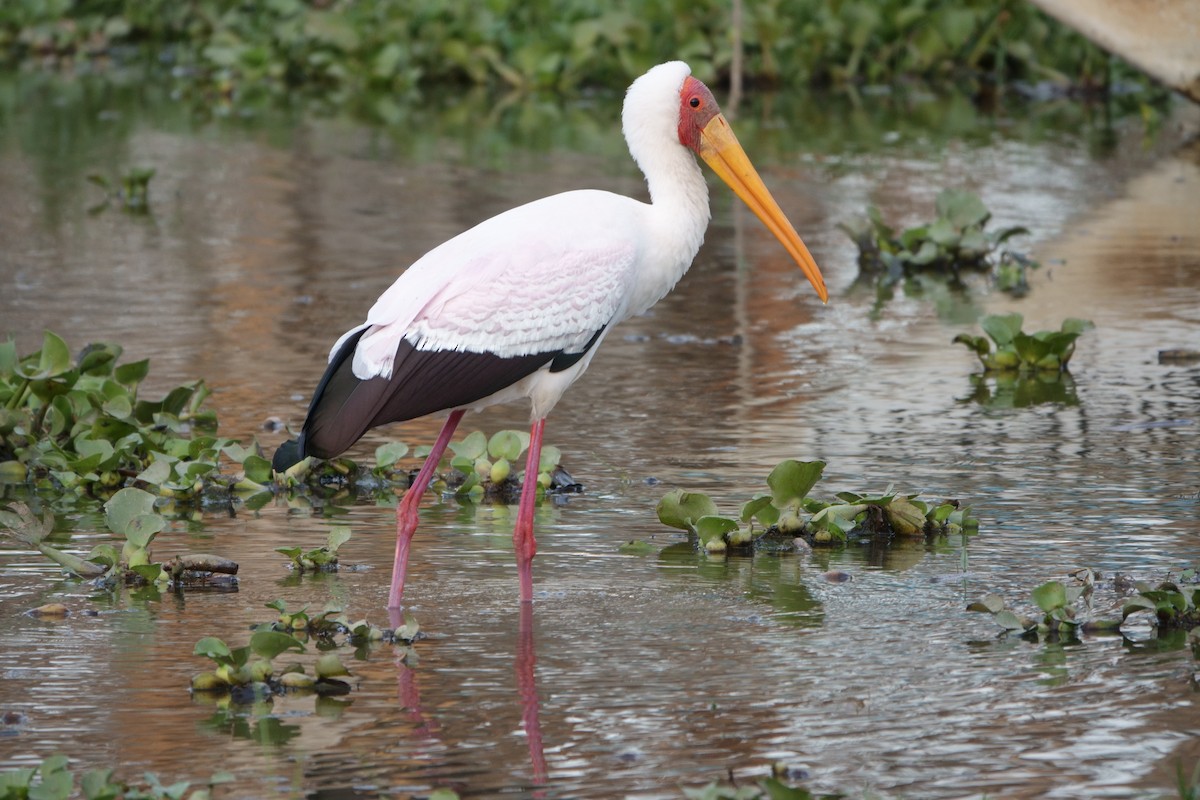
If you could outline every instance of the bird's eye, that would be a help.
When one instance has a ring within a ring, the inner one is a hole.
[[[700,98],[694,96],[689,100],[689,105],[693,108],[699,108],[701,104]]]

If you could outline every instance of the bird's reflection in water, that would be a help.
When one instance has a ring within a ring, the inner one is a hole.
[[[540,723],[540,702],[536,680],[536,648],[534,632],[533,603],[520,603],[518,634],[515,651],[514,665],[517,693],[521,707],[522,728],[528,741],[533,787],[544,787],[547,777],[547,769]],[[419,738],[438,739],[440,728],[437,719],[426,714],[422,706],[416,671],[406,663],[405,657],[401,653],[396,659],[398,700],[413,722],[413,733]],[[402,608],[389,609],[390,623],[394,629],[404,624]],[[546,796],[540,791],[535,791],[532,796],[538,798]]]

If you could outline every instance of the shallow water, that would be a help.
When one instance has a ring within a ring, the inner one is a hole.
[[[1171,790],[1177,763],[1189,771],[1200,755],[1192,656],[1137,629],[1131,639],[1091,637],[1070,646],[997,639],[992,622],[963,608],[988,590],[1022,602],[1034,586],[1081,566],[1151,577],[1200,561],[1200,364],[1158,364],[1158,349],[1200,346],[1200,149],[1182,144],[1197,123],[1185,109],[1148,136],[1136,118],[1108,129],[1077,107],[1017,106],[982,115],[960,99],[915,95],[820,101],[814,106],[773,98],[736,119],[739,136],[821,264],[832,290],[825,308],[757,221],[714,184],[714,223],[694,269],[654,311],[619,328],[551,418],[547,434],[587,493],[539,509],[534,610],[522,626],[510,545],[512,510],[427,501],[414,545],[406,598],[428,637],[408,667],[385,647],[354,663],[355,691],[340,699],[285,698],[266,708],[224,710],[188,696],[195,640],[211,634],[239,644],[275,598],[319,609],[332,600],[381,624],[395,527],[391,510],[364,503],[331,520],[277,505],[172,527],[155,546],[217,552],[241,563],[239,592],[147,600],[90,594],[30,552],[0,550],[1,709],[22,712],[25,721],[0,730],[0,769],[65,751],[80,769],[120,764],[122,774],[198,780],[223,767],[239,777],[226,796],[401,797],[449,784],[466,797],[681,797],[679,787],[762,775],[775,760],[804,769],[810,788],[925,798],[1141,797]],[[638,195],[642,185],[617,136],[615,95],[570,108],[517,100],[497,110],[448,97],[399,114],[415,131],[302,112],[200,119],[149,86],[0,82],[0,329],[30,351],[49,327],[76,347],[91,339],[121,342],[129,359],[152,358],[149,392],[205,377],[225,434],[274,446],[282,437],[260,429],[271,414],[298,424],[328,347],[413,258],[461,229],[523,200],[583,185]],[[817,494],[896,487],[971,503],[982,523],[965,554],[957,542],[714,561],[670,546],[679,539],[655,521],[654,503],[675,485],[708,491],[727,509],[765,487],[763,476],[784,457],[827,460]],[[898,295],[878,308],[874,291],[855,288],[854,249],[834,225],[873,202],[897,225],[929,218],[935,193],[952,184],[978,190],[1000,225],[1026,225],[1034,234],[1023,242],[1044,263],[1022,301],[998,293]],[[1030,329],[1056,326],[1065,315],[1093,319],[1072,363],[1077,403],[1003,409],[973,401],[974,356],[948,342],[983,312],[1022,311]],[[153,164],[151,217],[87,212],[101,196],[82,176]],[[296,581],[273,548],[321,544],[335,521],[354,528],[342,560],[372,569]],[[437,420],[371,434],[356,454],[387,440],[431,441]],[[19,612],[53,599],[100,615],[38,621]],[[492,409],[463,429],[523,426],[525,410]],[[71,522],[80,552],[104,536],[87,517]],[[664,549],[657,557],[620,556],[616,547],[643,538]],[[855,578],[837,585],[821,578],[832,567]]]

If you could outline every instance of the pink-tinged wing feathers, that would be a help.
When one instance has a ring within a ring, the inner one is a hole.
[[[522,206],[488,220],[441,245],[413,264],[378,300],[365,323],[344,336],[334,348],[334,354],[346,338],[364,327],[369,328],[359,341],[352,363],[357,378],[389,377],[398,344],[403,338],[420,350],[452,350],[512,357],[537,353],[581,351],[600,328],[624,316],[642,248],[644,204],[606,192],[580,191],[557,195]]]

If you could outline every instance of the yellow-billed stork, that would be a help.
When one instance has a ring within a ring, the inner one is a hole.
[[[707,185],[693,154],[699,154],[779,239],[825,302],[828,293],[816,262],[757,174],[709,90],[682,61],[655,66],[628,87],[621,120],[629,150],[648,181],[650,204],[596,189],[570,191],[525,204],[487,220],[440,245],[412,264],[371,308],[364,323],[345,333],[333,346],[325,373],[316,389],[299,439],[281,446],[272,462],[279,472],[309,455],[329,459],[348,449],[370,428],[449,410],[449,415],[430,454],[398,507],[396,548],[388,608],[398,609],[402,599],[410,540],[417,526],[419,502],[464,411],[522,399],[531,402],[531,434],[514,537],[522,602],[532,600],[533,515],[545,418],[569,386],[585,371],[601,341],[616,324],[651,307],[683,277],[700,247],[710,218]]]

